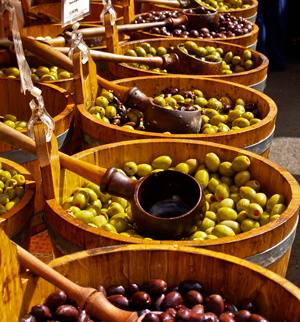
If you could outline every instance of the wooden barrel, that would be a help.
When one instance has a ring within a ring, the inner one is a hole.
[[[263,91],[266,85],[268,67],[269,61],[266,56],[254,50],[250,49],[255,67],[254,69],[243,72],[224,75],[204,75],[209,78],[224,80],[244,85],[249,86],[260,91]],[[145,76],[162,75],[162,73],[155,72],[132,67],[128,65],[122,64],[108,63],[108,71],[110,79],[114,80],[122,78]],[[218,41],[212,41],[196,40],[195,43],[199,46],[213,46],[222,48],[224,52],[232,51],[233,55],[237,55],[242,57],[242,54],[246,48],[242,46],[232,44],[228,44]],[[158,39],[147,39],[146,42],[150,43],[155,49],[161,46],[167,48],[171,45],[176,46],[184,42],[182,39],[171,39],[160,38]],[[137,41],[132,41],[122,44],[120,48],[122,54],[124,55],[127,49],[132,49],[146,40],[139,40]],[[193,75],[193,79],[199,76]]]
[[[165,88],[172,87],[179,88],[183,90],[200,89],[208,100],[213,97],[219,99],[224,96],[230,96],[234,102],[239,98],[243,98],[246,102],[256,102],[262,118],[260,122],[240,130],[211,134],[166,134],[127,129],[120,127],[101,121],[92,115],[87,111],[87,107],[83,104],[77,104],[78,120],[80,126],[82,143],[83,142],[84,148],[91,148],[103,144],[129,140],[159,138],[186,139],[207,141],[230,145],[251,151],[268,158],[269,151],[272,141],[277,113],[277,108],[274,101],[264,94],[248,87],[214,79],[196,78],[191,78],[188,76],[159,76],[143,77],[123,79],[115,82],[120,85],[130,88],[136,86],[143,93],[149,97],[153,97],[160,94]]]
[[[163,279],[168,286],[178,285],[185,280],[196,280],[205,288],[204,297],[214,294],[219,294],[238,307],[242,299],[247,298],[254,302],[258,307],[258,314],[262,315],[269,321],[297,321],[300,317],[298,308],[300,303],[300,289],[285,279],[270,271],[241,259],[215,252],[187,247],[158,246],[152,245],[147,246],[131,245],[114,248],[95,249],[91,251],[82,252],[53,260],[48,265],[61,274],[80,286],[97,288],[100,284],[105,288],[114,285],[122,285],[127,288],[132,283],[142,285],[147,279]],[[32,306],[42,304],[50,293],[57,289],[53,285],[29,272],[21,275],[23,292],[20,292],[22,300],[18,302],[12,297],[7,305],[4,301],[4,311],[9,317],[5,319],[9,321],[13,311],[20,312],[20,317],[30,312]],[[17,310],[9,310],[8,305],[12,302],[16,302]],[[239,287],[242,282],[243,287]]]
[[[250,49],[256,49],[258,36],[259,28],[255,23],[251,23],[253,24],[253,29],[250,33],[243,35],[239,36],[222,38],[218,38],[218,41],[221,41],[232,44],[235,44],[246,47]],[[130,35],[132,40],[149,39],[154,38],[163,38],[170,39],[170,37],[168,36],[161,35],[149,33],[150,32],[139,30],[141,31],[137,31],[131,32],[128,34]],[[194,41],[198,39],[195,38],[186,38],[186,39]],[[214,41],[213,38],[212,41]]]
[[[34,211],[34,200],[35,194],[36,184],[30,172],[22,166],[15,162],[0,157],[0,161],[3,170],[15,170],[18,174],[22,174],[26,180],[24,185],[25,193],[18,204],[4,214],[0,216],[0,227],[10,239],[27,250],[29,247]],[[1,243],[1,247],[4,251],[3,245]]]
[[[186,140],[157,139],[120,142],[86,150],[73,156],[78,159],[107,168],[111,167],[122,168],[125,162],[132,161],[138,163],[150,163],[157,157],[163,155],[170,155],[174,165],[191,158],[196,158],[199,164],[204,163],[204,158],[207,153],[212,152],[216,153],[222,161],[231,161],[237,156],[242,154],[247,156],[252,161],[249,170],[252,178],[259,181],[263,192],[269,197],[276,193],[285,195],[287,209],[278,219],[256,229],[229,237],[202,241],[178,240],[174,241],[150,240],[124,236],[95,228],[83,223],[67,213],[60,204],[68,199],[75,189],[83,186],[85,179],[65,169],[60,174],[60,194],[54,199],[47,200],[45,207],[47,228],[53,244],[53,248],[56,255],[73,253],[77,251],[100,247],[125,244],[160,245],[170,245],[175,247],[188,246],[198,247],[217,251],[250,260],[279,274],[285,276],[291,248],[297,227],[300,199],[300,189],[296,180],[283,168],[265,158],[251,152],[210,142]]]
[[[41,89],[46,109],[53,119],[55,123],[55,128],[54,133],[57,137],[59,148],[67,152],[71,152],[73,132],[74,128],[74,99],[69,92],[59,87],[53,85],[40,83],[35,83],[35,86]],[[26,95],[20,92],[21,81],[17,79],[0,78],[0,99],[2,103],[0,109],[0,114],[3,116],[8,113],[16,116],[18,120],[30,121],[31,113],[29,102],[34,98],[27,90]],[[37,157],[20,150],[15,149],[11,146],[0,142],[0,156],[22,165],[31,173],[36,182],[35,209],[35,213],[33,226],[38,226],[43,222],[42,218],[44,213],[44,196],[42,187],[40,171]],[[20,132],[26,134],[26,128]]]
[[[257,15],[258,4],[258,0],[253,0],[251,6],[248,8],[239,9],[227,11],[219,10],[217,11],[222,14],[225,13],[230,13],[231,16],[242,17],[250,21],[255,23]],[[141,3],[141,8],[142,12],[154,11],[171,10],[175,8],[166,5],[162,5],[147,3]]]

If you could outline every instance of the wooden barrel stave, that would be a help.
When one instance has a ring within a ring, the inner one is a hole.
[[[299,209],[299,186],[293,177],[286,171],[272,162],[256,154],[231,147],[221,146],[215,143],[201,142],[196,142],[188,140],[152,140],[133,141],[107,145],[81,152],[74,156],[88,162],[109,168],[113,166],[121,168],[124,162],[134,159],[136,163],[148,163],[160,155],[170,155],[175,165],[185,159],[196,157],[201,164],[206,153],[211,152],[217,153],[221,160],[232,160],[236,155],[243,154],[248,155],[252,162],[250,170],[252,177],[260,182],[265,193],[269,196],[275,193],[283,193],[286,197],[287,211],[276,221],[272,222],[253,231],[230,237],[209,241],[163,241],[129,238],[96,229],[78,221],[66,213],[54,198],[46,201],[46,213],[49,226],[65,239],[79,248],[86,249],[132,243],[147,245],[171,245],[200,247],[236,256],[242,258],[247,258],[264,252],[275,247],[280,247],[285,238],[289,239],[297,224]],[[65,184],[62,188],[63,194],[60,200],[62,202],[67,199],[75,188],[82,186],[84,179],[64,169],[61,174]],[[289,250],[273,263],[269,264],[275,272],[281,272],[284,277],[289,259],[285,260],[286,266],[282,267],[282,257],[288,257]]]

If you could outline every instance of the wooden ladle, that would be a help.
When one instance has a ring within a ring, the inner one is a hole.
[[[111,83],[111,82],[97,75],[97,81],[99,85],[106,89],[111,89],[123,104],[128,105],[143,112],[144,116],[144,125],[147,131],[160,132],[169,132],[173,134],[194,134],[199,133],[201,125],[201,113],[199,110],[195,111],[182,111],[166,109],[156,104],[154,104],[152,100],[146,96],[136,87],[130,88]],[[73,72],[73,63],[68,57],[48,45],[29,38],[21,36],[23,47],[36,56],[51,64],[61,68],[70,72]]]
[[[97,292],[97,290],[89,287],[82,287],[71,281],[41,261],[21,247],[16,244],[19,264],[28,269],[35,274],[43,278],[63,291],[69,296],[73,298],[81,309],[86,311],[87,314],[97,318],[102,321],[111,322],[134,322],[138,320],[138,316],[137,312],[124,311],[116,307],[108,301],[106,297],[101,292]]]
[[[206,209],[206,203],[204,195],[198,182],[191,176],[181,172],[169,170],[158,172],[153,172],[140,180],[135,180],[131,179],[115,168],[111,168],[107,169],[78,160],[61,152],[58,152],[61,166],[99,185],[102,192],[118,196],[132,200],[131,205],[133,218],[140,231],[149,237],[156,239],[175,239],[190,235],[193,229],[199,225],[204,216]],[[32,154],[36,154],[36,147],[34,141],[27,136],[15,130],[0,122],[0,141],[21,149]]]
[[[190,55],[185,53],[184,51],[180,49],[181,44],[174,47],[174,52],[168,57],[163,56],[161,57],[138,57],[114,54],[96,50],[90,50],[90,54],[94,61],[102,61],[120,63],[136,63],[144,65],[148,65],[150,67],[157,67],[162,69],[166,69],[170,73],[177,74],[200,75],[218,75],[221,73],[222,65],[222,61],[216,62],[203,61]],[[53,48],[67,55],[69,51],[69,47],[55,47]]]

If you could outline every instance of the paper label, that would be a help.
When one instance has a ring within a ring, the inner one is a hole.
[[[62,27],[72,24],[82,19],[86,16],[90,14],[90,0],[63,0],[62,3]]]

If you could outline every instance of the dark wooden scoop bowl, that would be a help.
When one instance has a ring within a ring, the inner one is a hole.
[[[144,115],[144,125],[147,131],[160,132],[169,132],[173,134],[194,134],[199,133],[201,125],[201,115],[200,111],[186,111],[170,110],[153,103],[153,101],[142,93],[137,87],[129,88],[114,84],[107,80],[97,75],[97,79],[98,85],[102,86],[103,88],[112,90],[114,93],[123,103],[141,111]],[[36,56],[51,64],[73,73],[73,63],[68,57],[48,45],[29,38],[21,36],[22,43],[24,48]]]
[[[102,321],[111,322],[134,322],[138,320],[138,314],[135,312],[125,311],[118,308],[111,304],[103,294],[95,289],[88,287],[82,287],[71,281],[41,261],[21,247],[16,244],[18,258],[20,265],[28,269],[35,274],[43,278],[63,291],[69,296],[73,298],[81,309],[86,311],[87,314],[97,318]]]
[[[179,48],[182,45],[177,45],[174,50],[174,52],[168,57],[163,56],[161,57],[138,57],[114,54],[96,50],[90,50],[90,54],[94,61],[102,61],[120,63],[134,63],[143,64],[147,65],[151,67],[157,67],[162,69],[166,69],[170,73],[177,74],[200,75],[217,75],[221,73],[222,61],[216,62],[203,61],[188,54],[187,54]],[[53,48],[65,54],[68,54],[70,48],[66,47],[55,47]]]
[[[181,172],[171,170],[151,173],[147,176],[140,180],[133,180],[114,168],[107,169],[78,160],[61,152],[58,152],[61,166],[99,185],[102,192],[126,198],[131,200],[131,206],[133,217],[140,231],[149,237],[156,239],[177,239],[191,234],[193,229],[199,225],[204,216],[206,209],[205,197],[199,184],[194,178]],[[36,146],[34,141],[27,136],[11,128],[0,122],[0,141],[30,153],[36,155]]]

